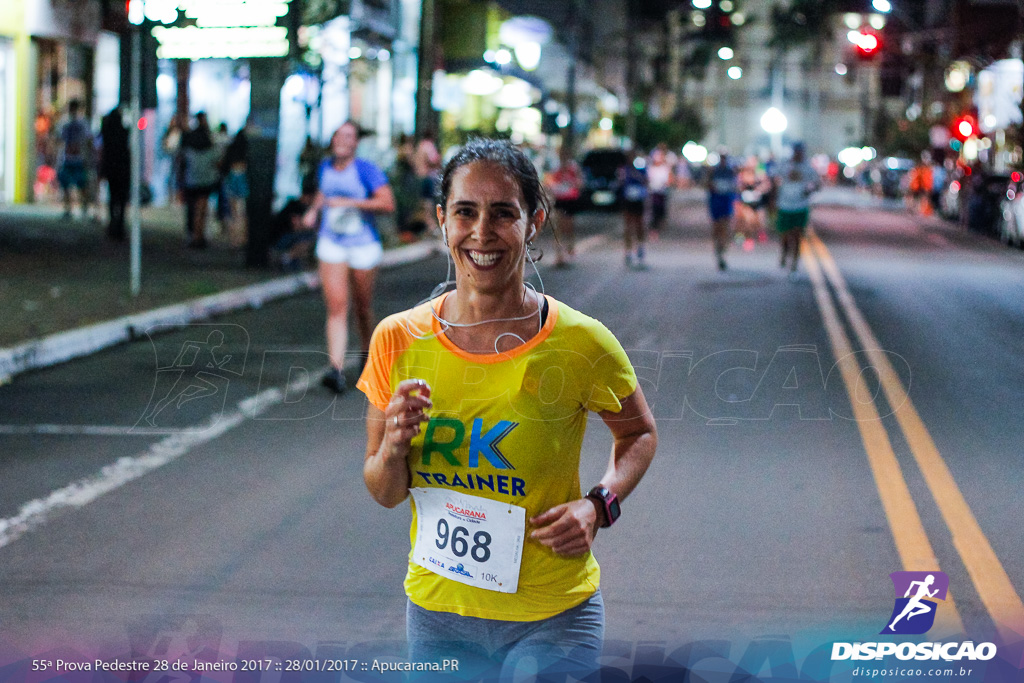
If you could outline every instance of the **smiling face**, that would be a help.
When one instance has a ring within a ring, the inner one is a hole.
[[[331,150],[335,158],[341,160],[347,160],[354,157],[358,141],[358,134],[354,125],[346,123],[336,131],[331,140]]]
[[[544,209],[537,209],[531,217],[522,189],[513,175],[499,164],[488,161],[474,161],[454,171],[444,213],[438,206],[438,220],[444,230],[457,273],[458,288],[485,294],[499,294],[506,291],[519,293],[522,288],[527,242],[533,239],[545,219]]]

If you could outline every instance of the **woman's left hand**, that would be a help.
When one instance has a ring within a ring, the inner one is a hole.
[[[553,550],[556,554],[567,557],[581,556],[589,551],[594,540],[599,522],[596,509],[591,500],[584,498],[556,506],[541,514],[530,519],[530,523],[537,528],[531,533],[530,537]]]

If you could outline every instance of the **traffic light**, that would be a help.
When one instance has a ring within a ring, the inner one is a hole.
[[[954,119],[951,129],[951,135],[962,143],[977,133],[978,129],[975,118],[969,114],[964,114]]]
[[[879,35],[873,32],[861,29],[854,38],[854,42],[855,50],[859,59],[866,61],[872,60],[877,57],[881,50],[881,41]]]

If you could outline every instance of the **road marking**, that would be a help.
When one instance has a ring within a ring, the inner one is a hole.
[[[963,562],[981,599],[1005,643],[1016,642],[1024,635],[1024,604],[975,517],[899,378],[848,290],[845,280],[824,244],[813,231],[808,231],[809,242],[816,253],[851,326],[879,376],[883,390],[905,435],[914,458],[952,536],[953,543]]]
[[[184,429],[144,428],[108,425],[71,425],[49,424],[9,424],[0,426],[0,435],[4,436],[13,435],[72,435],[95,436],[164,436],[195,431],[197,428]]]
[[[239,402],[233,411],[212,416],[194,428],[174,433],[153,444],[145,451],[135,456],[124,457],[100,469],[98,473],[85,477],[47,495],[23,504],[16,515],[0,520],[0,548],[5,547],[58,514],[72,508],[80,508],[102,496],[175,460],[196,448],[215,439],[249,419],[254,418],[306,388],[305,379],[299,379],[284,387],[268,389]]]
[[[926,533],[893,449],[887,432],[881,420],[853,350],[814,254],[805,243],[803,251],[804,260],[826,331],[846,388],[870,466],[900,559],[905,570],[916,571],[939,571],[939,564]],[[939,637],[964,634],[964,628],[950,590],[945,601],[938,606],[934,628]]]

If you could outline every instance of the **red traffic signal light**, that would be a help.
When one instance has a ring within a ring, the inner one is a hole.
[[[867,60],[873,59],[880,52],[881,46],[881,41],[878,35],[874,33],[862,30],[856,34],[854,43],[857,54],[860,59]]]
[[[976,122],[973,116],[969,115],[962,115],[954,120],[952,127],[952,133],[953,137],[962,142],[963,142],[977,133],[978,129]]]

